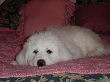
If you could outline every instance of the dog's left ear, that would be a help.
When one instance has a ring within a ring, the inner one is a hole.
[[[24,42],[24,44],[21,51],[20,51],[16,57],[16,60],[11,62],[10,63],[10,64],[15,65],[26,65],[27,63],[27,58],[26,53],[27,45],[26,47],[27,43],[28,42]]]
[[[27,65],[27,54],[28,56],[27,51],[27,42],[25,42],[23,48],[19,53],[16,58],[16,63],[19,65]]]
[[[17,54],[16,60],[11,62],[10,64],[15,65],[27,65],[26,56],[25,55],[25,51],[23,50],[22,49],[18,55]]]

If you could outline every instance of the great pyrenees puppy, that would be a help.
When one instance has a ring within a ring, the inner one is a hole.
[[[66,27],[58,28],[49,28],[46,30],[39,33],[34,34],[30,37],[27,40],[24,44],[23,48],[17,56],[16,59],[16,61],[12,61],[11,64],[16,65],[25,65],[38,66],[42,66],[49,65],[64,61],[75,59],[88,57],[95,56],[100,56],[105,55],[109,53],[110,53],[110,47],[103,41],[99,38],[99,36],[90,30],[82,27],[76,26],[64,26]]]

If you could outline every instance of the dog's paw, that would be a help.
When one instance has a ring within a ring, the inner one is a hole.
[[[10,64],[14,65],[18,65],[16,61],[12,61]]]

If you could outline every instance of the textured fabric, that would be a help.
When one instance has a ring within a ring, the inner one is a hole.
[[[17,55],[17,54],[21,48],[21,43],[23,42],[23,38],[22,40],[19,36],[17,36],[16,32],[10,29],[6,28],[0,28],[0,63],[3,62],[8,62],[16,57],[14,56]]]
[[[75,21],[76,25],[84,26],[91,29],[96,32],[98,33],[105,34],[110,34],[110,4],[97,5],[93,4],[95,5],[87,5],[85,6],[77,5],[76,9],[77,7],[75,15]]]
[[[46,27],[55,26],[62,26],[66,24],[69,24],[70,22],[70,18],[72,14],[74,11],[74,3],[73,3],[68,0],[33,0],[31,1],[27,4],[26,5],[23,9],[23,10],[20,11],[23,11],[24,10],[25,11],[21,13],[21,17],[20,21],[21,19],[20,25],[18,29],[22,31],[22,33],[23,31],[25,36],[29,36],[34,33],[37,32],[38,32],[45,29]],[[24,19],[23,21],[23,17],[24,15]]]
[[[15,57],[21,49],[21,45],[23,44],[24,40],[24,38],[22,37],[18,37],[16,34],[16,32],[8,29],[1,29],[0,34],[0,78],[17,77],[23,77],[39,75],[45,74],[62,73],[72,73],[89,74],[98,74],[96,73],[105,74],[109,74],[110,72],[110,55],[102,57],[95,57],[82,59],[72,60],[65,62],[63,62],[56,64],[48,66],[41,67],[37,68],[39,67],[25,66],[16,66],[10,65],[10,62],[15,59]],[[103,39],[108,43],[110,44],[110,36],[102,36],[101,34],[102,39]]]
[[[84,75],[86,74],[81,74],[67,73],[60,73],[58,74],[48,74],[37,76],[22,77],[18,77],[4,78],[0,78],[0,82],[110,82],[110,74],[88,74]]]
[[[16,30],[19,23],[19,14],[18,13],[21,8],[25,3],[29,1],[30,0],[5,0],[0,6],[0,27],[9,28],[14,29],[12,30]]]

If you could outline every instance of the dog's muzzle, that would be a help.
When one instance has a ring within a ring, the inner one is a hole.
[[[42,59],[41,59],[37,61],[37,66],[39,67],[47,65],[46,64],[44,60]]]

